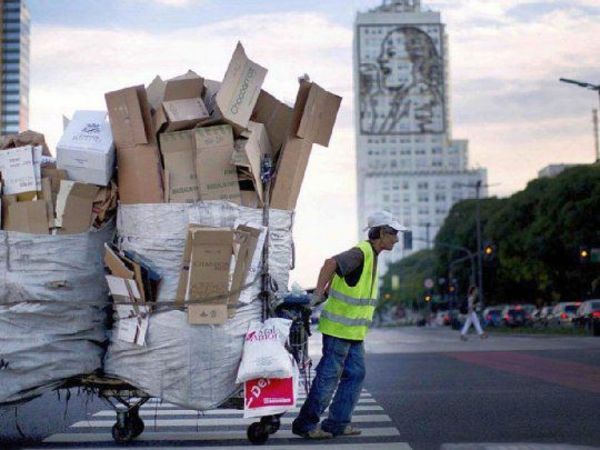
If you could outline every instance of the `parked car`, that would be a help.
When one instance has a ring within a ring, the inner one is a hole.
[[[542,326],[547,327],[549,323],[549,321],[552,317],[552,312],[555,306],[544,306],[535,313],[533,319],[535,323]]]
[[[506,306],[502,312],[502,325],[507,326],[512,328],[520,326],[526,326],[531,325],[531,320],[528,316],[525,310],[524,310],[517,305]]]
[[[561,302],[554,306],[552,313],[552,316],[549,320],[549,324],[553,325],[562,326],[571,326],[573,323],[573,318],[575,317],[577,310],[581,303],[582,302]]]
[[[500,327],[502,324],[502,309],[497,307],[489,307],[484,309],[482,313],[483,325],[485,327]]]
[[[600,336],[600,299],[592,299],[581,303],[573,320],[577,325],[582,327],[590,332],[595,336]]]
[[[533,321],[534,316],[537,311],[537,307],[533,304],[525,303],[523,303],[518,305],[519,307],[525,311],[529,321]]]

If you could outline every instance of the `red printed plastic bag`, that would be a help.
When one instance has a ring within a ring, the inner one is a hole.
[[[244,418],[259,417],[284,413],[295,407],[297,399],[298,387],[298,369],[294,363],[294,376],[281,379],[271,379],[263,378],[246,381],[244,385]]]
[[[249,380],[263,378],[287,378],[293,375],[291,359],[285,345],[288,338],[292,321],[288,319],[272,318],[264,322],[252,321],[245,337],[242,359],[237,374],[237,384]]]

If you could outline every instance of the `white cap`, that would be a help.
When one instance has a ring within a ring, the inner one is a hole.
[[[375,227],[388,226],[398,231],[407,231],[408,229],[401,224],[397,219],[393,217],[391,213],[387,211],[378,211],[368,216],[368,227],[364,230],[370,229]]]

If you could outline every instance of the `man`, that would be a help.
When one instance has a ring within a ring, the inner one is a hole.
[[[388,211],[376,212],[368,218],[369,240],[361,242],[354,248],[326,260],[320,272],[314,296],[320,300],[328,289],[328,298],[320,317],[319,329],[323,335],[323,355],[316,369],[316,375],[307,398],[292,426],[293,433],[309,439],[325,439],[340,435],[359,435],[361,431],[350,425],[351,417],[360,395],[365,374],[364,349],[363,342],[372,319],[378,292],[377,257],[382,250],[391,250],[398,241],[398,232],[406,230]],[[320,417],[330,403],[329,414],[319,428]]]

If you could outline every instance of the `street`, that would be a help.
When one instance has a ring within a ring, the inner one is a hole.
[[[445,327],[424,328],[399,327],[374,329],[367,338],[367,377],[354,418],[355,425],[364,430],[361,436],[316,442],[306,441],[291,434],[291,421],[298,408],[283,417],[280,431],[270,437],[264,448],[310,448],[335,445],[345,450],[372,449],[441,449],[451,450],[484,449],[550,449],[589,448],[600,443],[600,339],[591,337],[560,337],[493,334],[485,341],[471,335],[468,342],[460,342],[457,332]],[[116,448],[110,433],[115,417],[113,412],[92,396],[74,393],[68,401],[52,393],[29,403],[0,413],[0,432],[7,447],[9,437],[13,448]],[[181,409],[174,405],[151,400],[140,411],[146,427],[143,434],[128,446],[139,448],[249,448],[245,430],[253,419],[243,419],[240,411],[223,409],[201,413]],[[320,350],[320,337],[316,333],[311,339],[311,352],[316,360]],[[26,439],[21,438],[16,426],[17,421]]]

